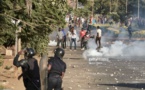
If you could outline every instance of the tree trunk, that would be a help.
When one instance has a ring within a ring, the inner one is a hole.
[[[32,0],[25,0],[27,11],[28,14],[31,18],[32,8]]]

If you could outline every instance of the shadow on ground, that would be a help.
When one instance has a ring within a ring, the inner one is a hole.
[[[145,89],[145,83],[119,83],[117,84],[98,84],[100,85],[111,86],[122,87],[135,88],[140,88]]]

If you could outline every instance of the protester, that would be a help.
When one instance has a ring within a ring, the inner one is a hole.
[[[91,38],[94,38],[94,34],[92,37],[89,33],[90,32],[86,32],[84,36],[83,36],[82,49],[81,50],[87,49],[88,40]]]
[[[131,39],[132,35],[132,29],[131,25],[129,25],[128,30],[129,35],[129,39]]]
[[[19,51],[17,55],[15,57],[13,63],[16,67],[21,67],[22,69],[22,74],[18,77],[18,81],[22,76],[23,78],[23,82],[26,89],[27,90],[40,90],[40,79],[39,68],[37,60],[34,58],[33,57],[35,54],[34,50],[31,48],[27,48],[24,50]],[[18,62],[19,57],[24,51],[24,59],[22,59],[19,61]]]
[[[70,46],[71,38],[71,30],[72,29],[68,30],[67,35],[67,39],[68,45],[66,46]]]
[[[101,39],[102,31],[98,25],[97,27],[97,34],[96,39],[96,43],[98,47],[96,48],[101,48]]]
[[[71,32],[71,39],[70,46],[70,50],[72,50],[72,45],[74,42],[74,51],[76,51],[76,42],[77,34],[75,29],[74,31],[74,27],[72,27]]]
[[[62,80],[64,76],[66,69],[66,64],[62,59],[65,53],[63,49],[59,48],[56,48],[54,51],[54,57],[51,57],[48,61],[48,89],[46,90],[54,90],[52,89],[57,90],[62,90],[61,85],[62,87]]]
[[[67,36],[66,38],[66,33],[64,29],[62,29],[63,34],[62,45],[63,49],[67,48],[66,47],[66,40]]]
[[[88,30],[88,24],[87,20],[85,20],[82,26],[84,30]]]
[[[62,48],[63,46],[63,37],[64,35],[61,29],[62,28],[59,28],[57,34],[57,46],[60,47],[60,43]]]
[[[80,32],[80,42],[81,40],[80,45],[82,49],[83,42],[83,38],[86,33],[86,32],[87,31],[82,28]]]
[[[92,15],[89,19],[89,23],[87,29],[88,32],[91,33],[91,31],[93,27],[92,28],[93,22],[93,17]]]

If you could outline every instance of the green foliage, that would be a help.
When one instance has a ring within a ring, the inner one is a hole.
[[[78,8],[74,10],[73,11],[76,16],[83,17],[88,17],[90,15],[92,11],[91,10],[91,2],[90,2],[87,0],[78,0],[78,2],[81,2],[84,6],[84,8]]]
[[[81,17],[81,16],[84,17],[88,17],[91,12],[91,11],[86,8],[81,9],[83,8],[78,8],[80,9],[75,9],[74,12],[75,15]]]
[[[88,0],[78,0],[78,2],[80,2],[84,5],[86,5],[88,2]]]
[[[22,30],[18,35],[20,39],[21,37],[22,42],[22,46],[24,47],[28,46],[33,47],[38,51],[36,52],[42,51],[39,49],[45,48],[47,47],[48,41],[48,35],[54,30],[59,27],[63,27],[65,25],[65,21],[64,19],[65,15],[68,11],[68,7],[65,1],[63,0],[28,0],[31,2],[29,2],[26,0],[0,0],[0,41],[0,45],[4,45],[7,47],[15,44],[15,33],[17,29],[18,31],[18,27],[19,25],[22,29]],[[13,20],[17,21],[20,20],[20,22],[19,24],[15,24],[11,22]],[[31,7],[32,5],[32,8],[28,8]]]
[[[118,22],[120,20],[120,16],[119,15],[114,13],[115,14],[110,14],[110,15],[115,22]]]
[[[105,15],[109,13],[110,10],[109,9],[110,0],[93,0],[95,1],[94,6],[95,13],[100,14],[105,14]]]
[[[125,20],[125,16],[137,16],[138,12],[137,14],[138,10],[138,0],[127,0],[128,1],[127,4],[127,13],[126,10],[126,0],[98,0],[94,0],[95,4],[94,5],[94,13],[100,14],[107,15],[110,13],[117,13],[115,14],[119,15],[121,22],[124,22]],[[145,10],[145,0],[139,0],[140,1],[139,6],[140,4],[140,15],[141,17],[145,17],[144,13],[145,14],[144,8]]]

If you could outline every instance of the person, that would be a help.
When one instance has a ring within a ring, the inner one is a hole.
[[[69,31],[71,29],[72,25],[71,21],[69,21],[68,25]]]
[[[88,29],[88,24],[87,20],[85,20],[82,26],[83,29],[86,30]]]
[[[131,39],[132,35],[132,29],[131,25],[129,25],[128,30],[129,35],[129,39]]]
[[[77,34],[75,29],[74,31],[74,27],[72,27],[71,32],[71,39],[70,46],[70,50],[72,50],[72,45],[74,42],[74,48],[75,50],[73,51],[76,51],[76,42]]]
[[[96,43],[98,46],[97,48],[101,48],[101,38],[102,32],[99,26],[97,26],[97,34],[96,39]],[[98,45],[98,44],[99,44],[100,45]]]
[[[51,89],[58,90],[63,90],[61,88],[62,84],[62,80],[64,76],[66,69],[66,64],[62,59],[65,53],[65,51],[61,48],[56,48],[54,51],[54,57],[51,57],[48,61],[48,89],[46,90],[53,90]]]
[[[83,39],[82,45],[82,49],[81,50],[87,49],[88,40],[91,38],[94,38],[94,34],[92,37],[89,33],[90,32],[86,32],[84,36],[82,37]]]
[[[64,35],[61,29],[62,28],[59,28],[57,34],[57,46],[60,47],[60,43],[62,48],[63,46],[63,37]]]
[[[26,48],[26,49],[19,51],[17,55],[16,55],[14,59],[13,64],[14,65],[17,67],[21,67],[22,69],[22,74],[18,77],[18,81],[22,76],[23,78],[23,82],[26,89],[27,90],[40,90],[40,79],[39,68],[37,60],[34,58],[32,57],[35,55],[35,51],[31,48]],[[22,59],[19,61],[18,62],[19,57],[24,51],[24,59]]]
[[[67,33],[67,40],[69,44],[67,45],[70,46],[71,38],[71,28],[70,28]]]
[[[83,38],[86,33],[86,32],[87,31],[82,28],[80,32],[80,42],[81,40],[80,45],[82,49],[83,46]]]
[[[93,18],[93,16],[90,16],[89,20],[88,18],[89,22],[88,20],[89,23],[87,29],[88,32],[91,33],[92,27],[93,22],[92,24]]]
[[[66,46],[66,33],[64,29],[62,29],[63,35],[62,44],[62,46],[65,50]]]

